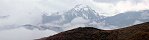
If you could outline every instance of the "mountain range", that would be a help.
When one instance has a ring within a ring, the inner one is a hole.
[[[35,28],[43,30],[48,29],[56,30],[57,31],[61,31],[63,30],[77,28],[79,26],[85,26],[83,27],[90,26],[101,29],[116,29],[125,27],[141,23],[145,22],[149,22],[149,10],[132,11],[124,12],[125,13],[120,13],[114,16],[106,17],[107,16],[98,15],[101,14],[97,12],[90,7],[86,5],[76,5],[75,7],[71,9],[64,12],[57,12],[51,15],[49,15],[43,14],[42,17],[42,25],[38,26],[33,25],[29,27],[24,26],[27,28],[33,29]],[[32,25],[30,24],[25,24],[28,25]]]
[[[103,30],[91,27],[81,27],[70,30],[56,34],[56,35],[51,36],[39,39],[36,40],[149,40],[149,22],[145,22],[147,23],[138,24],[133,26],[131,26],[124,28],[112,30]]]

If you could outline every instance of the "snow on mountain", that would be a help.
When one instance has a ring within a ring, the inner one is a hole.
[[[36,28],[42,30],[48,29],[53,30],[58,32],[71,29],[73,28],[82,27],[88,26],[95,27],[101,29],[115,29],[120,28],[125,26],[129,26],[134,24],[138,24],[144,22],[148,22],[149,18],[149,14],[148,16],[149,10],[135,11],[130,11],[122,13],[120,13],[114,16],[108,17],[103,16],[101,15],[97,15],[100,13],[98,13],[94,10],[88,6],[86,5],[76,5],[75,7],[71,9],[64,12],[62,12],[64,14],[60,14],[62,13],[60,12],[56,12],[56,14],[50,15],[43,14],[42,17],[42,24],[38,26],[30,26],[32,27],[28,26],[28,28],[26,25],[26,28],[32,29]]]
[[[64,11],[62,15],[53,15],[49,16],[43,15],[43,23],[44,23],[48,22],[46,23],[53,22],[59,21],[57,22],[63,24],[65,23],[69,23],[74,19],[78,17],[81,17],[87,20],[88,19],[91,21],[95,21],[101,18],[98,14],[99,13],[97,13],[88,6],[87,5],[83,6],[85,5],[81,6],[83,5],[76,5],[75,7],[65,12]]]
[[[42,23],[43,24],[34,26],[29,24],[28,25],[24,25],[26,28],[31,29],[37,28],[38,29],[43,30],[48,29],[53,30],[58,32],[63,31],[69,29],[67,30],[74,28],[81,27],[79,26],[83,27],[88,26],[95,27],[101,29],[115,29],[120,28],[125,26],[129,26],[134,24],[138,24],[144,22],[148,22],[149,18],[149,14],[148,16],[149,10],[134,11],[130,11],[122,13],[120,13],[114,16],[108,17],[100,15],[97,15],[101,13],[98,13],[90,7],[87,5],[76,5],[75,7],[71,9],[64,12],[56,12],[56,13],[51,15],[43,14],[42,17]]]
[[[101,20],[105,21],[105,23],[109,24],[107,25],[112,25],[121,27],[133,25],[135,23],[136,24],[140,23],[145,22],[149,22],[149,10],[144,10],[140,11],[131,11],[123,13],[121,13],[117,15],[111,17],[107,17],[107,18]],[[137,23],[136,23],[137,21],[141,21]]]
[[[65,28],[69,27],[68,28],[70,27],[71,28],[78,26],[76,27],[79,27],[79,25],[85,26],[89,26],[87,25],[93,22],[98,22],[96,23],[100,22],[101,19],[105,17],[103,16],[99,16],[97,12],[87,5],[83,5],[79,4],[81,5],[77,5],[73,8],[64,12],[56,12],[55,14],[51,15],[43,14],[42,17],[42,25],[43,23],[42,27],[44,25],[45,27],[45,24],[47,29],[49,26],[50,30],[52,28],[56,28],[54,27],[59,28],[65,30]],[[38,28],[40,28],[39,26]]]
[[[74,18],[71,22],[73,24],[81,24],[88,23],[90,21],[88,20],[87,20],[81,17],[76,17],[78,18]]]
[[[32,40],[32,38],[38,38],[46,35],[47,36],[53,34],[54,34],[57,32],[65,31],[68,30],[79,27],[96,27],[96,28],[108,30],[113,29],[121,28],[125,26],[128,26],[145,22],[148,22],[149,20],[149,10],[142,10],[144,9],[148,9],[147,5],[148,1],[144,3],[141,3],[134,5],[124,2],[121,3],[121,2],[115,5],[115,4],[99,3],[95,2],[91,3],[91,1],[83,0],[82,0],[79,2],[80,0],[77,2],[72,2],[75,0],[70,0],[67,2],[62,2],[65,0],[60,1],[60,0],[41,0],[44,2],[39,2],[39,0],[35,1],[36,0],[32,1],[29,0],[25,1],[14,1],[8,0],[4,2],[3,0],[1,1],[1,4],[7,4],[1,6],[2,10],[0,17],[0,36],[0,40]],[[43,14],[41,17],[42,12],[48,13],[51,15]],[[77,5],[72,3],[79,3],[81,4]],[[76,6],[72,8],[72,5],[76,5]],[[131,9],[136,10],[138,11],[132,11]],[[92,4],[90,5],[83,5],[85,4]],[[54,10],[60,11],[60,12],[56,12]],[[124,13],[119,13],[119,11],[121,11]],[[55,13],[52,14],[51,12],[55,12]],[[142,6],[144,7],[140,7],[140,5]],[[70,10],[67,10],[65,9],[69,9]],[[85,2],[83,3],[81,3],[81,2]],[[23,6],[20,5],[24,4],[23,5]],[[62,10],[64,11],[62,12],[61,12]],[[108,17],[105,16],[107,15]],[[42,16],[42,21],[41,19]],[[90,6],[94,6],[92,7]],[[140,10],[139,12],[138,10]],[[56,2],[57,1],[59,2]],[[49,5],[50,4],[52,5]],[[19,5],[21,6],[18,6]],[[95,9],[94,7],[95,6]],[[126,12],[123,12],[124,11]],[[28,30],[29,29],[31,30]]]

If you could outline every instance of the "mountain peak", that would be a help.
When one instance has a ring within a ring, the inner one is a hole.
[[[73,8],[76,10],[82,10],[80,9],[87,10],[91,8],[87,5],[83,5],[79,4],[80,5],[77,5]]]

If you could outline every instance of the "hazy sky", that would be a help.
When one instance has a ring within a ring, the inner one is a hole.
[[[134,3],[136,2],[139,3],[137,2],[142,2],[142,0],[95,0],[93,1],[104,3],[117,3],[121,1],[130,1]]]
[[[48,13],[50,14],[54,12],[61,11],[65,11],[72,8],[76,5],[79,4],[88,5],[98,12],[100,13],[100,15],[108,16],[112,16],[117,14],[117,13],[129,11],[135,11],[149,9],[149,0],[0,0],[0,26],[9,25],[15,25],[30,24],[39,24],[41,21],[41,15],[44,11],[44,13]]]
[[[92,2],[94,3],[92,4],[96,6],[97,10],[102,10],[100,11],[106,13],[103,15],[110,15],[108,16],[114,15],[118,13],[129,11],[137,11],[142,10],[149,9],[149,0],[93,0],[96,2]]]

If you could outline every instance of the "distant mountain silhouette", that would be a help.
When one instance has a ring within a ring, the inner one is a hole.
[[[144,23],[132,26],[125,28],[118,29],[112,30],[102,30],[90,27],[82,27],[70,30],[63,32],[57,34],[52,36],[39,39],[36,40],[149,40],[149,22],[145,22],[147,23]]]
[[[149,10],[142,10],[140,11],[130,11],[118,14],[114,16],[105,18],[106,19],[101,19],[110,25],[119,26],[120,27],[133,25],[136,21],[147,22],[149,21],[149,14],[148,16]]]

